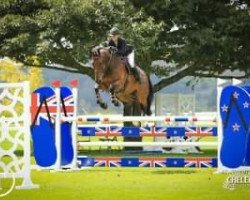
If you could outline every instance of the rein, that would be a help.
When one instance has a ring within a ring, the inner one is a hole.
[[[105,64],[105,73],[109,73],[110,70],[111,72],[111,62],[113,58],[114,53],[112,52],[110,52],[111,55],[107,64],[106,66]]]
[[[113,52],[109,53],[111,54],[108,64],[110,66],[111,61],[113,57],[114,52],[113,54]]]
[[[111,55],[107,64],[105,67],[105,73],[109,73],[109,69],[111,72],[111,62],[114,57],[115,52],[110,51],[112,52],[110,52]],[[126,86],[128,82],[128,76],[129,78],[128,74],[126,77],[125,84],[124,83],[123,88],[118,92],[123,92],[126,88]]]

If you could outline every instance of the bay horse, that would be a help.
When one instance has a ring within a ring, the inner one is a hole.
[[[118,56],[112,51],[108,48],[104,47],[94,47],[91,51],[91,61],[93,66],[96,84],[95,86],[95,90],[97,102],[103,109],[107,109],[107,104],[101,99],[100,91],[106,91],[110,92],[111,96],[112,102],[115,106],[119,106],[121,104],[119,102],[123,103],[124,107],[124,115],[152,115],[151,108],[153,97],[153,90],[151,82],[148,76],[141,68],[137,67],[138,72],[140,77],[140,82],[136,81],[134,77],[126,66],[126,62],[123,58]]]

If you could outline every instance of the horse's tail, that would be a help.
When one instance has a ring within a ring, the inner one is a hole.
[[[149,93],[147,99],[147,104],[146,113],[144,114],[148,115],[151,115],[152,113],[151,109],[151,105],[153,101],[154,93],[152,83],[149,76],[146,77],[148,77],[149,87]]]

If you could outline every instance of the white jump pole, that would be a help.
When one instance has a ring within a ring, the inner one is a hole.
[[[172,122],[215,122],[218,120],[214,117],[202,117],[204,116],[199,117],[191,116],[192,117],[178,116],[130,116],[123,116],[117,115],[119,116],[113,115],[106,115],[104,116],[85,116],[69,117],[65,118],[65,120],[72,121],[77,121],[78,123],[93,122],[101,122],[105,123],[116,122],[167,122],[165,123]]]
[[[75,121],[72,121],[71,129],[72,133],[72,138],[73,154],[73,158],[72,163],[70,169],[72,169],[74,170],[78,168],[77,165],[77,132],[77,121],[73,120]],[[71,88],[72,86],[72,94],[74,103],[74,107],[73,118],[76,118],[78,110],[77,111],[78,105],[78,82],[77,80],[73,80],[70,83]]]
[[[182,146],[186,147],[199,146],[216,146],[219,144],[216,142],[119,142],[113,141],[115,142],[110,141],[107,141],[103,142],[78,142],[78,144],[85,147],[96,146],[102,147],[105,146],[110,146],[131,147],[138,146],[142,147],[146,146],[157,147],[171,147]]]
[[[61,82],[59,81],[54,81],[52,84],[55,89],[56,103],[56,109],[55,126],[55,143],[57,156],[56,161],[54,165],[53,170],[57,170],[56,171],[61,169],[61,105],[60,92]]]
[[[72,92],[72,96],[74,103],[74,108],[73,117],[66,117],[62,116],[61,111],[61,106],[62,108],[61,101],[61,96],[60,92],[61,82],[59,81],[54,81],[52,84],[55,89],[56,101],[57,102],[56,107],[56,116],[55,121],[56,119],[55,126],[55,143],[57,151],[57,158],[55,163],[52,169],[57,171],[62,169],[61,160],[61,150],[62,152],[61,145],[61,122],[64,118],[65,119],[69,122],[68,118],[76,118],[77,114],[78,98],[78,92],[77,85],[78,87],[78,82],[77,80],[73,80],[68,84],[70,84]],[[65,166],[65,168],[70,168],[68,169],[74,170],[78,168],[77,165],[77,134],[75,134],[77,131],[77,123],[74,119],[71,126],[72,137],[73,155],[73,159],[71,163],[70,164]]]

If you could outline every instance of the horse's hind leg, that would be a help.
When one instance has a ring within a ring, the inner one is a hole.
[[[120,106],[120,104],[118,100],[115,95],[114,88],[112,87],[110,88],[111,100],[115,107],[116,105],[116,107]]]
[[[103,102],[103,101],[100,94],[99,86],[97,83],[95,86],[95,92],[96,96],[97,104],[99,104],[101,108],[106,109],[107,109],[108,105],[107,107],[107,103]]]

